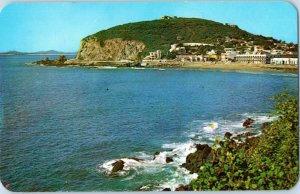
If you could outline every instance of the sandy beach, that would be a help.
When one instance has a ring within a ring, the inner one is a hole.
[[[174,67],[178,68],[197,69],[214,69],[235,70],[240,70],[261,71],[268,71],[281,72],[285,72],[298,73],[298,65],[283,65],[263,64],[243,63],[235,63],[237,62],[231,63],[223,63],[219,62],[215,63],[205,62],[162,62],[156,63],[158,62],[154,63],[150,63],[148,67],[165,67],[170,68]]]

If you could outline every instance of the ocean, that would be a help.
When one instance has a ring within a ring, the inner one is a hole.
[[[0,94],[1,111],[0,170],[0,178],[3,183],[10,184],[12,191],[131,191],[146,190],[157,191],[167,187],[173,190],[179,185],[188,183],[198,175],[192,174],[179,165],[185,162],[185,156],[195,151],[195,143],[205,143],[211,145],[217,136],[223,137],[226,131],[236,134],[249,130],[259,134],[261,124],[276,119],[269,115],[273,110],[272,96],[286,90],[298,94],[298,75],[286,73],[239,71],[171,69],[116,68],[48,67],[35,66],[30,63],[39,60],[46,56],[0,56],[1,83]],[[112,163],[121,158],[125,163],[125,169],[114,176],[109,175],[112,168]],[[246,129],[242,127],[242,122],[249,117],[254,119],[256,128]],[[174,161],[166,164],[166,156],[172,157]],[[155,151],[160,153],[153,160]],[[133,157],[142,160],[137,162]]]

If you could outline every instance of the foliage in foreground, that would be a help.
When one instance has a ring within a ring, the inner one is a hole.
[[[216,154],[216,161],[212,162],[208,162],[203,166],[200,169],[198,178],[194,180],[190,183],[190,187],[194,190],[273,190],[290,189],[297,183],[299,170],[298,167],[298,136],[299,132],[298,125],[298,97],[289,95],[285,93],[273,97],[277,102],[274,114],[278,117],[263,133],[256,143],[252,144],[252,147],[246,149],[242,146],[238,146],[233,150],[230,141],[231,140],[220,141],[217,139],[213,147]]]

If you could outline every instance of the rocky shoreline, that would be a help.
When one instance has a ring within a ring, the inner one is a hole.
[[[261,129],[262,133],[258,134],[251,132],[252,124],[255,123],[255,120],[251,118],[247,118],[243,123],[243,127],[246,129],[251,129],[249,131],[234,135],[229,132],[225,132],[223,140],[218,140],[222,148],[226,141],[227,146],[231,151],[236,150],[243,150],[244,152],[248,152],[255,147],[258,143],[260,139],[260,135],[265,133],[265,130],[270,126],[271,122],[266,122],[261,125]],[[210,146],[207,144],[194,144],[196,151],[187,155],[184,163],[179,166],[188,170],[192,174],[196,173],[196,174],[200,173],[200,169],[205,163],[209,163],[213,165],[218,163],[218,158],[224,157],[224,154],[228,154],[221,152],[220,147],[215,149],[214,145]],[[109,176],[119,176],[118,172],[123,171],[125,167],[125,163],[121,158],[112,163],[112,167],[110,171]],[[192,191],[192,188],[190,184],[186,185],[179,185],[174,191]],[[165,159],[165,163],[173,162],[172,156],[167,156]],[[153,154],[153,161],[159,156],[160,152],[158,151]],[[138,162],[142,161],[142,159],[136,158],[126,158]],[[167,187],[160,191],[172,191],[171,188]],[[142,187],[138,190],[143,190]]]
[[[211,62],[191,62],[169,61],[159,61],[147,62],[146,67],[144,64],[137,61],[124,60],[116,61],[91,61],[75,59],[67,59],[64,55],[60,55],[58,59],[51,60],[47,57],[39,61],[34,62],[33,64],[45,66],[68,67],[107,67],[126,68],[130,67],[145,68],[167,68],[171,69],[175,68],[182,69],[192,69],[196,70],[211,69],[241,71],[256,71],[260,72],[261,71],[280,72],[293,73],[298,74],[298,65],[282,65],[260,64],[256,64],[234,63],[236,62],[230,63],[225,63],[219,62],[215,63]]]

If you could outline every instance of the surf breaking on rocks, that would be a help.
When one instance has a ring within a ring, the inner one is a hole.
[[[199,127],[193,127],[187,136],[189,140],[183,143],[174,143],[164,144],[161,146],[163,150],[167,149],[167,151],[156,152],[154,155],[144,152],[140,152],[135,155],[137,157],[126,157],[107,161],[97,166],[98,171],[109,176],[119,176],[124,177],[125,180],[132,180],[138,175],[150,173],[159,173],[163,170],[168,171],[169,178],[162,178],[159,184],[149,184],[141,185],[140,190],[145,190],[160,191],[165,188],[169,188],[173,191],[179,186],[188,184],[199,175],[192,173],[184,167],[188,155],[197,151],[197,144],[206,144],[211,145],[217,136],[224,137],[225,132],[229,132],[234,135],[238,135],[242,132],[252,132],[254,137],[260,134],[260,127],[263,123],[272,121],[276,119],[276,117],[271,117],[264,114],[245,113],[240,115],[242,119],[234,121],[222,119],[217,121],[200,120],[194,121],[193,124]],[[250,129],[243,127],[243,122],[249,118],[253,118],[254,122]]]

